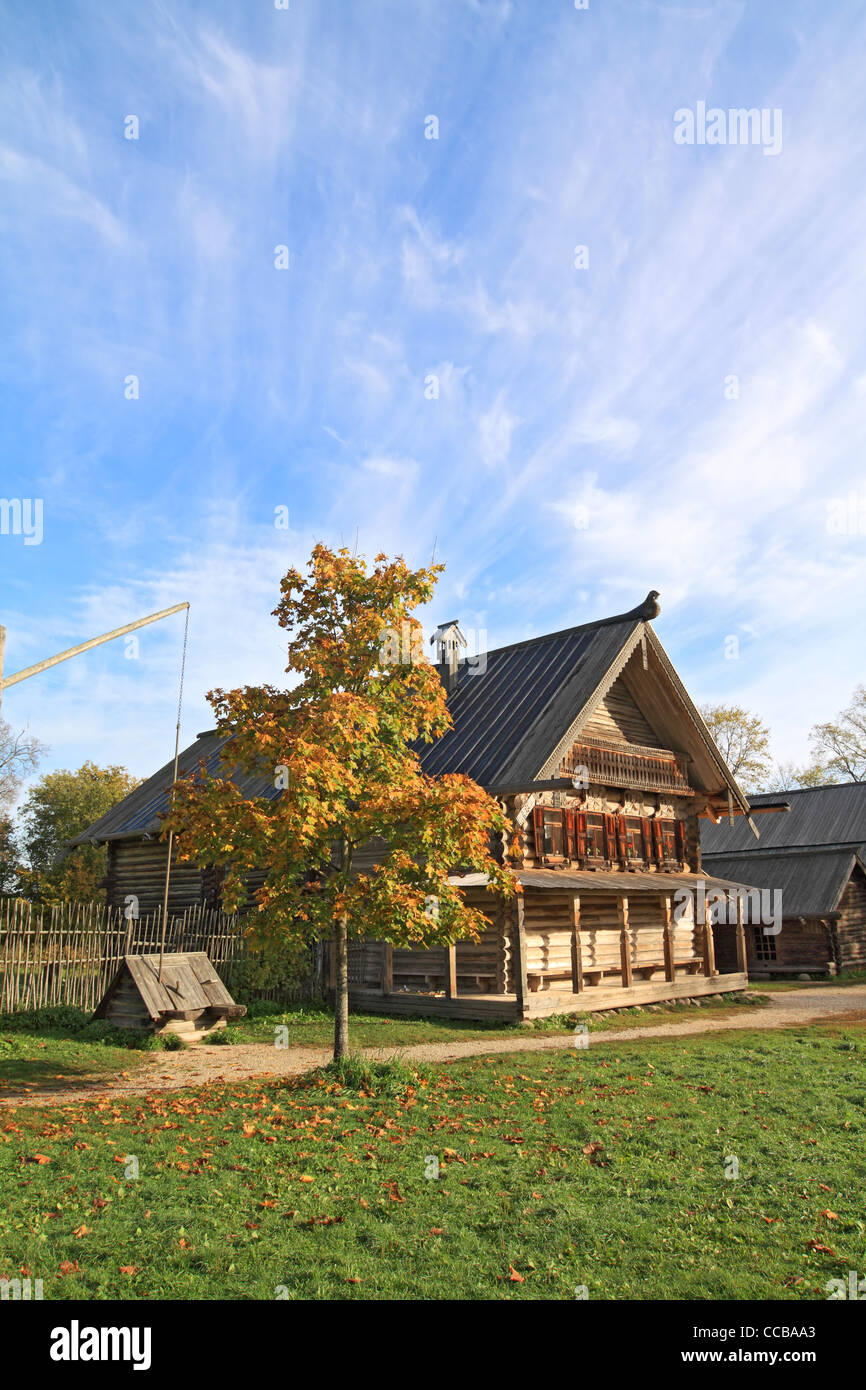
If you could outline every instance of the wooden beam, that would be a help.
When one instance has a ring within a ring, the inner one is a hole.
[[[383,994],[389,994],[393,992],[393,947],[390,943],[384,942],[383,947],[382,974],[381,986]]]
[[[526,1003],[528,993],[526,944],[525,933],[525,902],[523,893],[516,893],[512,901],[512,918],[511,922],[512,946],[512,965],[514,990],[519,1011],[522,1013]]]
[[[675,969],[673,943],[671,931],[672,907],[672,901],[669,894],[662,897],[662,905],[664,921],[663,930],[663,949],[665,968],[665,977],[668,982],[675,980]]]
[[[621,953],[622,987],[627,988],[632,988],[632,968],[628,913],[628,898],[624,895],[618,895],[618,914],[621,925]]]
[[[456,998],[457,994],[456,949],[455,945],[444,946],[445,966],[445,998],[450,999]]]
[[[572,988],[574,994],[581,993],[583,988],[582,956],[580,938],[580,896],[575,896],[573,900],[573,917],[571,947]]]
[[[704,907],[703,940],[704,973],[710,979],[718,973],[715,966],[714,944],[712,922],[712,914],[707,912]]]
[[[737,893],[736,947],[737,969],[742,972],[747,972],[748,968],[747,961],[747,953],[744,923],[743,901],[741,895]]]

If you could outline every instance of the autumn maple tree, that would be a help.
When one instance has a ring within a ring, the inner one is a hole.
[[[359,937],[382,939],[396,946],[426,948],[476,937],[486,921],[448,877],[457,869],[488,873],[494,891],[514,893],[514,880],[491,853],[494,839],[506,835],[510,826],[498,803],[466,775],[426,776],[421,769],[417,747],[445,733],[452,724],[438,670],[424,656],[423,635],[413,610],[430,600],[442,565],[413,571],[401,559],[377,555],[371,569],[361,557],[317,544],[304,574],[291,568],[281,582],[281,599],[273,614],[290,635],[288,671],[299,679],[290,688],[252,687],[208,693],[220,732],[232,736],[224,755],[225,776],[211,777],[201,770],[177,783],[171,823],[179,839],[179,857],[224,866],[223,903],[235,911],[246,897],[245,878],[252,870],[266,870],[252,930],[259,940],[285,935],[306,940],[329,938],[333,942],[335,991],[334,1058],[345,1056],[348,1046],[348,940]],[[273,779],[274,796],[244,797],[229,777],[233,766]],[[384,844],[376,866],[359,873],[354,864],[357,849],[375,837]]]

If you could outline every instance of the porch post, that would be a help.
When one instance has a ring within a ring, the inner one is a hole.
[[[742,973],[747,973],[748,969],[746,943],[744,925],[743,898],[738,891],[737,897],[736,946],[736,954],[738,970]]]
[[[703,946],[704,972],[707,977],[711,978],[716,975],[713,934],[712,925],[712,912],[707,910],[706,904],[704,904],[703,913],[704,918],[703,927]]]
[[[628,905],[628,898],[624,895],[620,895],[618,899],[618,914],[621,926],[621,954],[622,984],[624,988],[632,988],[632,966],[629,934]]]
[[[675,978],[675,966],[673,944],[671,928],[671,895],[664,895],[662,899],[663,920],[663,950],[666,982],[672,982]]]
[[[573,900],[573,920],[571,946],[572,989],[575,994],[582,992],[583,986],[582,956],[580,938],[580,896],[575,896]]]
[[[444,947],[445,983],[445,998],[450,999],[455,998],[457,994],[456,949],[454,944]]]
[[[381,986],[383,994],[389,994],[393,992],[393,947],[390,943],[384,942],[383,947],[382,972]]]
[[[512,907],[512,956],[514,984],[519,1012],[523,1013],[528,992],[525,929],[525,905],[523,892],[514,895]]]

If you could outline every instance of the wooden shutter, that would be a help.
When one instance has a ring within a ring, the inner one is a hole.
[[[579,811],[575,813],[576,827],[576,857],[581,860],[585,859],[588,853],[587,820],[587,816],[585,811]]]
[[[683,820],[677,820],[676,825],[676,839],[677,855],[680,860],[685,862],[686,858],[685,835],[685,826]]]
[[[536,806],[533,810],[533,819],[534,841],[535,854],[539,859],[543,858],[544,850],[544,811],[542,806]]]
[[[575,826],[574,813],[570,810],[566,810],[562,812],[563,818],[563,828],[564,848],[567,859],[575,860],[577,856],[575,837]]]
[[[661,820],[654,819],[650,822],[652,835],[654,854],[657,864],[663,864],[664,854],[662,827]]]
[[[641,828],[643,848],[643,858],[647,864],[651,863],[653,856],[652,844],[651,823],[649,818],[641,818]]]
[[[615,861],[617,857],[616,836],[616,819],[615,815],[604,813],[604,828],[605,858],[611,861]]]
[[[627,861],[628,857],[628,844],[626,818],[624,814],[618,814],[616,817],[616,832],[618,857],[622,861]]]

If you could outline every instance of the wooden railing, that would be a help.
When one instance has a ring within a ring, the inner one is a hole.
[[[579,767],[586,767],[590,781],[612,786],[655,791],[666,791],[679,795],[693,795],[687,776],[688,758],[673,751],[629,744],[625,747],[614,742],[598,739],[583,739],[576,743],[562,761],[559,776],[571,778]]]

